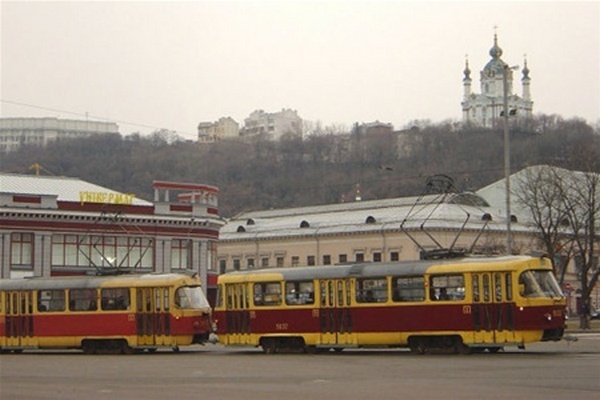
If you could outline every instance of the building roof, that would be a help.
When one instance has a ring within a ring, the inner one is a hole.
[[[225,227],[220,230],[220,241],[254,240],[277,237],[278,238],[351,233],[374,233],[384,231],[405,229],[410,230],[428,229],[449,230],[479,230],[486,225],[486,229],[504,231],[506,227],[506,182],[503,178],[473,193],[450,194],[440,201],[442,195],[433,195],[375,200],[282,209],[246,212],[230,219]],[[525,168],[511,176],[511,215],[518,217],[511,225],[512,231],[529,232],[532,228],[532,218],[529,210],[519,203],[517,193],[521,185],[527,185],[527,177],[541,169],[550,167],[542,165]],[[564,172],[576,176],[581,173],[564,170]]]
[[[81,202],[81,192],[94,193],[113,194],[118,195],[123,193],[88,182],[82,180],[78,178],[14,174],[0,173],[0,193],[28,195],[53,195],[57,196],[57,201],[66,202]],[[133,198],[133,205],[148,206],[152,206],[153,203],[137,198]]]
[[[510,174],[511,210],[511,215],[516,216],[519,222],[528,223],[533,222],[530,210],[523,204],[519,200],[519,193],[526,193],[531,183],[543,179],[550,179],[550,184],[555,179],[562,179],[572,183],[575,188],[578,182],[585,187],[586,173],[579,171],[574,171],[547,165],[535,165],[523,169],[511,175]],[[506,179],[502,179],[478,190],[477,194],[488,201],[492,210],[499,215],[506,215]],[[596,195],[600,197],[600,193]]]
[[[220,241],[235,240],[262,239],[273,237],[292,237],[334,234],[379,232],[383,230],[400,230],[401,226],[406,229],[420,229],[425,220],[425,228],[448,229],[472,229],[479,230],[485,223],[484,218],[490,218],[491,211],[484,199],[472,193],[466,194],[453,194],[443,198],[439,195],[388,199],[285,209],[260,211],[243,213],[230,220],[220,233]],[[504,225],[500,216],[493,214],[488,222],[488,227],[500,224]]]

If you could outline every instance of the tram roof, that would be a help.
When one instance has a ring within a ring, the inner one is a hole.
[[[435,266],[460,265],[462,270],[498,270],[500,265],[507,265],[536,259],[531,256],[480,257],[476,256],[446,260],[422,260],[379,263],[361,263],[338,265],[315,266],[292,268],[270,268],[230,272],[222,276],[237,278],[242,282],[250,277],[263,277],[267,278],[279,276],[286,280],[323,279],[334,279],[352,277],[372,277],[393,275],[398,276],[417,276],[422,275],[430,268]]]
[[[178,274],[174,273],[163,273],[161,274],[122,275],[104,276],[78,276],[56,277],[38,277],[14,279],[0,279],[0,290],[42,290],[65,289],[92,289],[102,287],[108,284],[112,287],[151,286],[159,282],[189,279],[189,275]]]

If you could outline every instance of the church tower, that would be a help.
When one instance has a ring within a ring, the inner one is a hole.
[[[491,59],[480,72],[480,94],[472,93],[471,88],[471,81],[468,60],[464,71],[463,85],[464,89],[462,104],[463,123],[493,129],[501,127],[503,114],[504,94],[504,79],[506,73],[508,107],[509,111],[509,117],[520,124],[525,124],[531,119],[533,102],[531,99],[529,70],[526,61],[523,69],[522,88],[522,98],[513,93],[513,69],[501,59],[503,52],[498,43],[497,34],[494,34],[494,43],[489,52]]]

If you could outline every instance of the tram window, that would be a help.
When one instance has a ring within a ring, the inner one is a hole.
[[[507,301],[512,301],[513,297],[512,288],[512,275],[509,273],[508,272],[505,276],[505,280],[506,292]]]
[[[519,277],[519,290],[522,297],[558,297],[562,296],[561,290],[552,272],[550,271],[539,271],[529,270],[523,272]]]
[[[387,278],[379,278],[377,279],[361,279],[357,280],[356,297],[356,301],[360,303],[371,303],[386,302],[388,298],[387,289]]]
[[[227,285],[226,287],[227,293],[226,292],[227,304],[227,309],[233,309],[233,299],[234,293],[233,295],[234,290],[234,286],[231,285]],[[262,295],[260,294],[259,293],[260,299],[262,299]]]
[[[209,308],[210,306],[200,286],[184,286],[178,288],[175,292],[174,302],[177,308],[200,309]],[[168,301],[168,289],[163,287],[163,299],[165,302],[163,310],[169,310]],[[158,288],[157,293],[161,290]]]
[[[311,281],[302,281],[298,282],[286,282],[285,286],[286,290],[285,294],[286,296],[286,304],[291,305],[297,305],[314,304],[314,283]]]
[[[272,282],[270,283],[254,283],[254,301],[255,305],[262,306],[266,306],[281,305],[281,286],[279,282]]]
[[[218,308],[223,306],[223,285],[218,285],[217,290],[216,303],[215,307]]]
[[[350,280],[346,280],[346,305],[350,305],[351,303],[351,296],[352,298],[351,291],[351,285]]]
[[[73,289],[69,291],[69,307],[70,311],[93,311],[97,310],[96,290],[92,289]]]
[[[168,288],[164,288],[163,291],[163,297],[164,311],[169,311],[170,309],[169,294],[169,290]]]
[[[495,273],[497,274],[494,274],[494,281],[495,301],[497,302],[501,302],[502,300],[502,281],[501,276],[499,273]]]
[[[478,302],[480,301],[479,280],[479,279],[478,275],[472,275],[473,296],[473,301]]]
[[[44,290],[38,292],[38,311],[42,312],[61,311],[65,310],[65,290]]]
[[[439,275],[431,277],[430,288],[430,300],[449,301],[458,301],[464,299],[465,295],[464,277],[461,275]]]
[[[425,294],[424,277],[420,276],[420,277],[400,277],[392,279],[392,286],[393,300],[397,302],[404,302],[423,301],[425,298]]]
[[[108,288],[101,290],[101,306],[102,310],[125,310],[129,308],[130,302],[130,298],[129,289],[125,288]]]
[[[484,276],[483,274],[483,297],[485,302],[489,302],[490,300],[490,288],[489,275],[485,274]]]

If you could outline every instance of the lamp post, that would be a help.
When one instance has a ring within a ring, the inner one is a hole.
[[[511,210],[510,187],[510,148],[509,127],[509,123],[508,119],[509,115],[508,108],[508,78],[507,76],[510,70],[517,69],[519,66],[508,66],[508,64],[504,63],[503,68],[503,97],[504,145],[504,170],[505,180],[506,202],[506,251],[508,255],[512,254],[512,243],[511,220]]]

